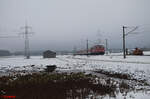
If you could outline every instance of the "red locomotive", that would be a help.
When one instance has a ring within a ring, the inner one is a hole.
[[[96,45],[94,46],[89,49],[88,48],[88,53],[87,50],[81,50],[76,52],[76,55],[88,55],[86,54],[91,55],[104,55],[105,53],[105,49],[103,45]]]

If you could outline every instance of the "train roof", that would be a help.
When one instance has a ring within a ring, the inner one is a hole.
[[[102,44],[100,45],[95,45],[92,47],[98,47],[96,46],[100,47],[104,47],[104,45]]]

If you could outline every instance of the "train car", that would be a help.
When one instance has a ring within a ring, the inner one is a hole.
[[[86,55],[87,53],[87,51],[85,50],[82,50],[78,51],[74,54],[77,55]]]
[[[76,55],[88,55],[86,54],[91,55],[104,55],[105,53],[105,49],[103,45],[96,45],[92,47],[88,50],[88,52],[87,54],[87,50],[81,50],[76,52]]]
[[[105,53],[105,49],[103,45],[97,45],[93,46],[90,50],[90,55],[104,55]]]
[[[130,51],[129,54],[130,55],[143,55],[143,51],[141,50],[142,49],[136,48],[135,49]]]

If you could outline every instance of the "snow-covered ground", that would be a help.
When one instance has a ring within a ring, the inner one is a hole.
[[[144,53],[143,51],[144,55],[150,55],[150,51],[144,51]]]
[[[24,59],[24,57],[22,56],[1,57],[0,58],[0,75],[10,74],[18,72],[22,73],[23,71],[28,72],[40,71],[44,69],[46,65],[57,65],[58,68],[56,69],[59,71],[92,71],[100,69],[107,71],[121,73],[129,74],[133,76],[133,77],[137,79],[146,80],[150,85],[150,56],[127,56],[126,60],[122,58],[124,57],[120,54],[115,54],[117,53],[113,54],[98,56],[88,56],[90,57],[84,56],[78,56],[64,55],[60,55],[56,57],[58,58],[44,59],[43,60],[42,56],[32,56],[31,59]],[[144,98],[145,99],[150,99],[147,97],[150,97],[150,94],[139,93],[137,96],[135,93],[134,98],[137,99],[141,99],[140,95],[139,97],[139,94],[142,94]],[[147,55],[150,54],[149,52],[146,52]],[[133,99],[132,97],[129,98]]]
[[[123,73],[127,73],[135,76],[136,78],[141,79],[146,79],[150,84],[150,56],[127,56],[127,58],[123,60],[123,56],[117,55],[112,55],[94,56],[88,56],[90,57],[84,56],[76,56],[66,55],[60,56],[62,55],[58,56],[56,57],[58,58],[44,59],[43,60],[42,56],[32,56],[31,59],[24,59],[24,57],[22,56],[0,57],[0,73],[6,73],[24,70],[30,70],[28,71],[38,70],[36,71],[42,70],[44,69],[46,65],[57,65],[57,70],[75,70],[86,71],[90,70],[103,69],[103,70],[116,72]],[[34,65],[36,66],[33,66]]]
[[[136,78],[141,79],[146,79],[150,84],[150,56],[127,56],[127,58],[123,60],[123,56],[117,55],[112,55],[94,56],[88,56],[90,57],[84,56],[76,56],[66,55],[60,56],[62,55],[58,56],[56,57],[58,58],[44,59],[43,60],[42,56],[32,56],[31,59],[24,59],[24,57],[22,56],[0,57],[0,73],[6,73],[24,70],[30,70],[28,71],[38,70],[36,71],[42,70],[44,69],[46,65],[57,65],[57,70],[79,70],[86,71],[90,70],[103,69],[103,70],[116,72],[123,73],[127,73],[135,76]]]

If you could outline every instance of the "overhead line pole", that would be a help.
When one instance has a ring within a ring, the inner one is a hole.
[[[126,50],[125,37],[130,34],[135,34],[131,32],[133,32],[139,27],[137,26],[135,27],[130,31],[126,33],[125,34],[125,29],[130,27],[124,26],[123,27],[123,57],[125,60],[126,56]]]
[[[108,39],[104,39],[106,40],[106,54],[108,54]]]
[[[74,46],[73,51],[73,55],[74,57],[77,53],[76,52],[76,46]]]
[[[125,45],[125,28],[127,27],[123,26],[123,54],[124,60],[126,58]]]
[[[87,58],[88,56],[88,38],[87,40]]]

